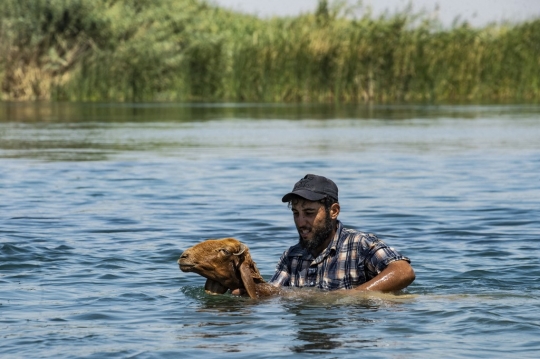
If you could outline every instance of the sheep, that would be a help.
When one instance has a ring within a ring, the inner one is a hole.
[[[222,238],[220,239],[209,239],[197,244],[183,252],[177,262],[181,271],[186,272],[194,272],[206,278],[205,289],[206,293],[211,294],[223,294],[230,290],[245,289],[250,297],[254,299],[271,296],[279,293],[279,289],[271,284],[265,282],[251,257],[247,246],[234,238]]]

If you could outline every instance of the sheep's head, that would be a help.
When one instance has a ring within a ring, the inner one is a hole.
[[[184,272],[194,272],[206,278],[205,291],[212,294],[224,294],[228,289],[232,290],[240,288],[245,288],[251,298],[257,298],[255,283],[263,283],[264,281],[250,255],[248,247],[244,244],[233,238],[224,238],[222,239],[210,239],[200,243],[184,251],[178,260],[179,268]]]

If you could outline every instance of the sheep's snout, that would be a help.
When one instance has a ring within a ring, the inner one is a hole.
[[[190,260],[189,255],[189,254],[185,252],[181,254],[181,255],[177,262],[179,266],[180,270],[184,271],[182,272],[187,272],[191,271],[195,264]]]

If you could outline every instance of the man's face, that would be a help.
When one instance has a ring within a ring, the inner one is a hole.
[[[299,236],[299,241],[302,247],[312,251],[319,247],[332,233],[332,220],[322,204],[318,202],[314,202],[302,199],[294,199],[291,207],[293,214],[294,220]]]

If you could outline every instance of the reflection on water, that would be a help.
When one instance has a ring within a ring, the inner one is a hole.
[[[354,294],[345,291],[333,292],[322,292],[311,289],[287,289],[278,297],[256,300],[245,297],[235,297],[228,294],[216,296],[206,295],[201,287],[183,287],[182,292],[193,301],[189,306],[194,307],[195,311],[205,316],[195,323],[185,324],[185,329],[191,331],[189,335],[184,334],[179,340],[183,341],[194,340],[198,338],[212,339],[212,341],[198,346],[201,348],[233,352],[245,350],[243,336],[259,336],[261,331],[276,330],[287,339],[283,345],[294,353],[324,354],[339,348],[356,349],[377,348],[383,338],[373,329],[386,319],[378,316],[378,312],[382,307],[386,312],[382,315],[402,310],[405,303],[410,303],[418,296],[405,294],[360,293]],[[277,327],[272,324],[266,313],[259,312],[263,304],[267,310],[273,311],[272,317],[279,316],[282,323]],[[270,329],[261,328],[259,319],[265,322]]]
[[[334,349],[344,346],[350,348],[362,348],[368,346],[377,346],[377,339],[360,333],[369,333],[370,326],[376,325],[375,321],[364,317],[367,308],[352,307],[348,306],[330,307],[312,305],[309,306],[299,303],[295,305],[285,304],[286,310],[294,316],[291,320],[295,333],[295,339],[291,341],[291,351],[298,353],[306,352],[317,354],[322,354]]]
[[[197,105],[165,104],[132,105],[90,104],[36,104],[0,103],[0,158],[27,158],[56,161],[101,161],[127,155],[140,156],[149,151],[171,156],[194,157],[236,154],[240,151],[260,156],[274,155],[287,157],[291,154],[317,156],[326,156],[338,153],[351,154],[368,151],[413,150],[420,153],[448,151],[459,152],[471,149],[484,150],[492,146],[505,151],[514,151],[516,146],[534,149],[539,138],[537,120],[530,116],[539,110],[536,106],[351,106],[338,107],[325,105]],[[515,133],[508,137],[509,127]]]
[[[535,116],[538,112],[538,105],[381,105],[364,104],[354,105],[294,104],[246,104],[236,103],[196,104],[150,103],[143,104],[77,103],[0,103],[0,122],[63,123],[73,124],[86,121],[87,126],[92,127],[92,123],[101,121],[126,123],[133,122],[195,122],[226,119],[273,119],[296,120],[309,118],[317,120],[332,119],[380,119],[385,120],[451,118],[471,119],[478,118],[489,118],[505,116]]]

